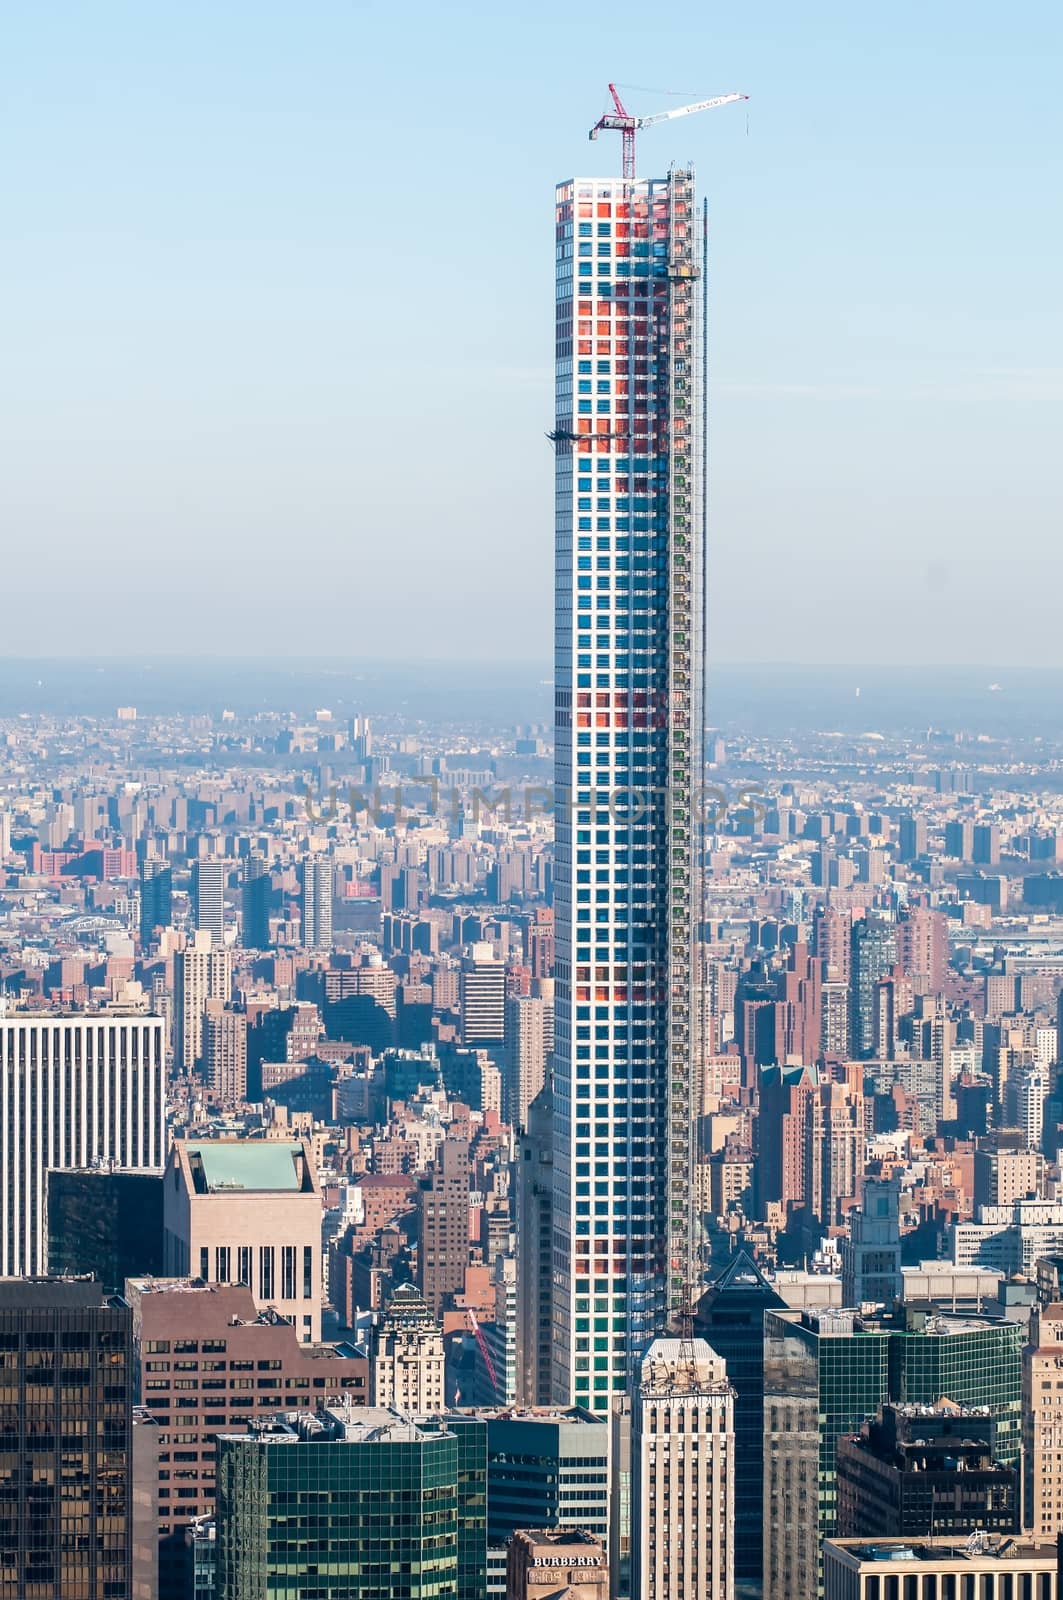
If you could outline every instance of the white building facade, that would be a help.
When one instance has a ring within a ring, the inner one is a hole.
[[[0,1220],[0,1276],[31,1276],[47,1272],[47,1171],[111,1165],[125,1169],[161,1169],[165,1159],[163,1019],[154,1016],[85,1014],[64,1016],[16,1015],[0,1018],[0,1190],[4,1201]]]
[[[632,1594],[635,1600],[686,1600],[707,1595],[727,1600],[734,1594],[734,1393],[727,1379],[725,1364],[705,1340],[664,1338],[653,1341],[642,1363],[641,1383],[633,1402],[631,1457],[632,1489]]]

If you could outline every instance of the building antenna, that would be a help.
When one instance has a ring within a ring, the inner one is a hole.
[[[641,117],[634,116],[627,110],[614,83],[607,85],[615,109],[599,118],[589,131],[589,139],[596,140],[600,131],[619,131],[622,136],[622,175],[624,179],[634,179],[636,175],[636,160],[635,139],[637,130],[662,122],[749,99],[747,94],[733,92],[696,102],[677,108]]]

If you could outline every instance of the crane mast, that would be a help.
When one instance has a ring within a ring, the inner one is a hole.
[[[636,130],[663,122],[748,99],[749,95],[734,92],[695,102],[685,106],[641,117],[635,116],[627,110],[615,84],[610,83],[608,87],[615,111],[604,114],[589,130],[589,139],[596,140],[600,131],[620,131],[622,138],[622,175],[624,179],[634,179],[636,175]]]

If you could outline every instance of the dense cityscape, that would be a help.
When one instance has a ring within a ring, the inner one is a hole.
[[[749,98],[737,92],[636,118],[614,84],[592,135],[619,133],[623,176],[564,179],[554,191],[554,410],[536,444],[554,488],[554,662],[524,673],[486,666],[456,687],[428,663],[389,678],[341,660],[284,675],[283,660],[214,666],[0,663],[0,1600],[1063,1600],[1063,731],[1051,685],[1039,706],[988,669],[967,671],[961,692],[926,693],[908,672],[840,671],[819,691],[799,671],[764,682],[717,675],[708,623],[709,209],[692,165],[655,156],[657,177],[636,176],[636,132]]]

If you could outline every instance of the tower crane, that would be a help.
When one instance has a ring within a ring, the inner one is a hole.
[[[646,116],[633,116],[626,108],[614,83],[607,85],[615,107],[614,112],[604,114],[589,131],[589,139],[596,140],[600,131],[620,131],[622,136],[622,175],[624,179],[634,179],[636,175],[635,138],[637,130],[665,121],[749,99],[748,95],[735,92],[695,102],[685,106]]]

